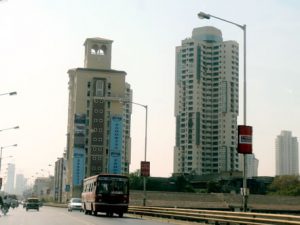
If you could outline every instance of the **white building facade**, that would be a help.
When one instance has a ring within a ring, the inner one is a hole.
[[[276,162],[276,174],[277,176],[284,175],[299,175],[299,157],[298,144],[297,137],[293,137],[291,131],[281,131],[281,134],[277,136],[276,140],[275,140]]]
[[[17,174],[16,177],[15,193],[16,194],[21,196],[26,189],[27,181],[23,174]]]
[[[200,27],[193,30],[192,37],[183,40],[181,46],[176,47],[176,68],[175,91],[176,143],[174,149],[174,165],[173,172],[176,174],[187,174],[194,173],[200,175],[218,173],[226,171],[238,171],[239,167],[239,157],[236,150],[237,144],[237,120],[239,104],[239,47],[237,42],[233,41],[223,41],[222,34],[219,29],[212,27]]]
[[[255,156],[255,154],[245,154],[246,160],[246,168],[247,178],[251,178],[259,176],[258,175],[258,171],[259,161]],[[240,155],[240,171],[243,171],[244,167],[243,155],[241,153]]]
[[[9,163],[7,169],[7,175],[6,182],[4,186],[4,192],[11,194],[14,194],[15,175],[15,164]]]

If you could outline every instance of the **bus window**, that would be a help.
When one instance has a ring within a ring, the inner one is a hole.
[[[119,179],[114,179],[110,180],[102,180],[98,181],[97,188],[97,194],[110,194],[108,193],[115,194],[127,194],[128,190],[127,180]]]
[[[109,193],[109,186],[107,182],[98,182],[97,189],[97,194],[105,194]]]

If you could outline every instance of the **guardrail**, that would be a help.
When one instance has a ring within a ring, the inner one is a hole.
[[[196,210],[192,209],[172,208],[150,207],[130,206],[128,210],[129,213],[141,215],[156,216],[175,219],[196,221],[208,223],[217,225],[222,224],[229,224],[227,225],[236,224],[259,225],[296,225],[296,224],[300,225],[300,216],[276,214],[257,213],[245,212],[216,211],[214,210]]]

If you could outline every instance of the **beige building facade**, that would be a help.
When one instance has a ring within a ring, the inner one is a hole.
[[[67,146],[67,172],[66,191],[69,192],[69,196],[80,196],[82,184],[84,178],[101,173],[116,173],[125,174],[129,173],[131,143],[130,130],[131,107],[121,101],[125,99],[131,102],[132,96],[132,91],[129,84],[125,80],[126,76],[126,72],[111,69],[112,43],[114,41],[100,38],[87,38],[84,44],[85,50],[84,68],[71,69],[68,71],[69,77],[69,96]]]

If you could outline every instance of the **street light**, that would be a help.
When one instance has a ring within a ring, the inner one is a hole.
[[[6,129],[1,129],[0,132],[7,130],[15,129],[19,129],[19,126],[14,126],[16,127],[4,128]]]
[[[247,94],[246,87],[246,25],[241,25],[237,23],[218,17],[202,12],[198,13],[198,15],[199,19],[208,19],[213,18],[232,24],[238,27],[243,30],[244,44],[244,58],[243,56],[244,62],[244,75],[243,86],[244,94],[243,98],[244,102],[243,107],[243,125],[246,125],[246,92]],[[242,193],[243,197],[243,210],[246,211],[247,211],[247,181],[246,160],[246,156],[247,155],[243,154],[244,167],[243,172],[243,189]]]
[[[48,174],[48,177],[50,177],[50,171],[48,170],[42,169],[40,170],[44,173],[45,172],[49,173]],[[43,175],[45,174],[41,174]]]
[[[16,91],[12,92],[4,93],[0,94],[0,96],[4,95],[8,95],[13,96],[11,95],[16,95],[18,93]]]
[[[52,164],[48,164],[49,169],[50,167],[54,168],[54,175],[55,173],[55,168]],[[49,171],[49,177],[50,175],[50,169]]]
[[[145,138],[144,145],[144,162],[148,161],[147,160],[147,128],[148,112],[148,105],[144,105],[139,103],[134,102],[125,100],[125,101],[120,100],[121,102],[126,103],[137,105],[143,107],[145,110]],[[143,190],[144,194],[143,199],[143,206],[146,206],[146,200],[147,196],[146,189],[146,176],[143,176]]]

